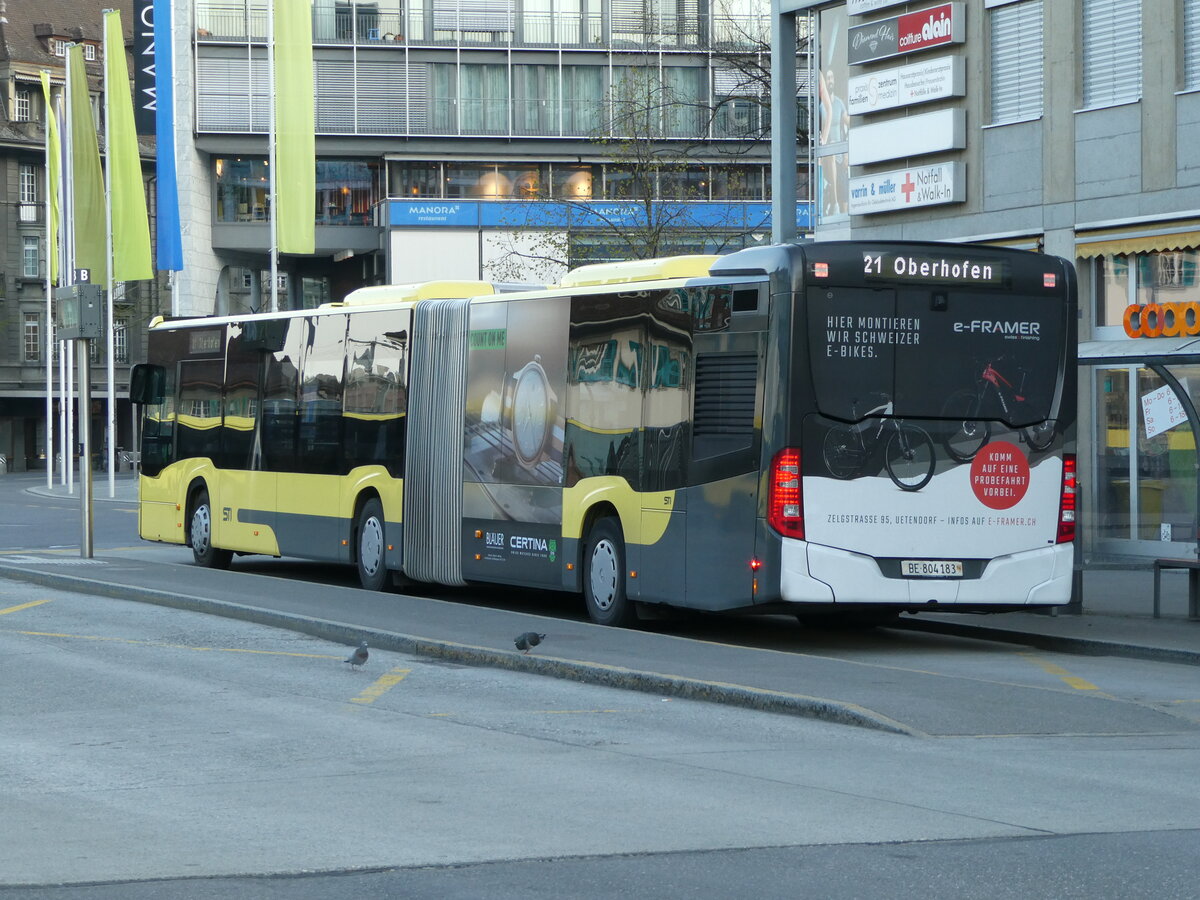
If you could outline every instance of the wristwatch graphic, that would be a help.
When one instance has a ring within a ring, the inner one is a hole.
[[[545,371],[540,362],[540,354],[536,356],[513,375],[506,392],[506,410],[514,451],[519,462],[527,468],[532,468],[542,461],[550,444],[557,411],[557,398],[551,388]]]

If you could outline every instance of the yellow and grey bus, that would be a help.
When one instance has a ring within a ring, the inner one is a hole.
[[[1073,569],[1076,289],[1073,268],[1063,259],[1024,251],[939,243],[830,242],[757,247],[722,256],[695,256],[580,267],[549,288],[451,282],[367,287],[317,309],[242,316],[156,320],[150,330],[148,361],[133,372],[131,395],[143,407],[138,531],[144,539],[190,545],[199,566],[224,567],[241,554],[295,557],[356,566],[363,587],[378,590],[399,579],[448,585],[500,583],[581,593],[595,622],[630,625],[644,606],[792,612],[803,617],[843,611],[889,615],[904,610],[999,610],[1068,603]]]

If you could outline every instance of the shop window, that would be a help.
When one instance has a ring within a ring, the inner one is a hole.
[[[1149,304],[1188,303],[1200,301],[1200,280],[1197,275],[1200,264],[1200,251],[1188,249],[1152,252],[1127,256],[1097,257],[1094,268],[1097,311],[1097,325],[1122,327],[1126,308],[1131,304],[1145,305]]]

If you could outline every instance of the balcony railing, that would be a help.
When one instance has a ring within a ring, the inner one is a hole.
[[[607,21],[598,13],[525,14],[499,0],[493,9],[483,12],[445,8],[427,12],[423,6],[401,12],[383,12],[365,5],[314,8],[313,13],[313,39],[315,44],[376,45],[409,44],[463,46],[598,47],[642,49],[689,49],[754,50],[769,47],[769,18],[765,16],[684,16],[651,14],[619,17]],[[209,42],[265,42],[269,28],[268,0],[195,0],[197,38]]]

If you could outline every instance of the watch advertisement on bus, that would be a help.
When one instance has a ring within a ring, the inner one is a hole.
[[[517,304],[487,303],[472,306],[469,339],[464,446],[464,481],[471,508],[467,515],[532,522],[557,522],[559,502],[557,491],[562,485],[563,411],[569,305],[561,302],[529,302]]]

